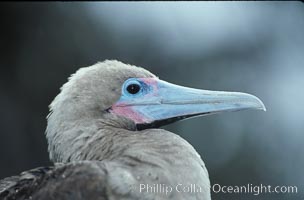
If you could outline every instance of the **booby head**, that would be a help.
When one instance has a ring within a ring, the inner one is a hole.
[[[261,100],[254,96],[246,93],[201,90],[180,86],[161,80],[150,72],[142,68],[125,64],[118,61],[108,60],[89,67],[82,68],[76,72],[62,88],[60,93],[54,100],[50,106],[50,113],[48,117],[48,124],[46,132],[49,145],[49,149],[51,158],[58,161],[56,152],[65,150],[59,144],[67,145],[73,141],[74,148],[81,147],[81,141],[90,137],[90,131],[101,128],[97,126],[110,126],[118,128],[124,128],[132,131],[136,131],[153,127],[158,127],[175,121],[192,117],[228,111],[235,111],[247,109],[257,109],[266,110]]]

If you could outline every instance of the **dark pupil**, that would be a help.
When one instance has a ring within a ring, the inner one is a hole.
[[[132,84],[127,87],[127,91],[131,94],[135,94],[139,92],[140,88],[141,87],[137,84]]]

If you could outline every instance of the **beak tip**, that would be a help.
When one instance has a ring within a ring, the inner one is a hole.
[[[261,109],[261,111],[262,109],[265,113],[267,110],[264,104],[262,104]]]
[[[265,113],[267,109],[266,108],[263,102],[257,97],[255,97],[258,102],[258,109],[261,110],[265,111]]]

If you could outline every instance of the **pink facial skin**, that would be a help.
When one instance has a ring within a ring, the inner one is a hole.
[[[110,111],[111,113],[128,118],[135,122],[135,124],[141,124],[148,123],[150,120],[144,117],[144,116],[137,112],[132,109],[133,106],[126,106],[125,104],[121,103],[117,103],[113,105]]]
[[[139,80],[147,84],[148,85],[153,87],[153,89],[157,89],[157,80],[159,79],[155,78],[139,78]]]

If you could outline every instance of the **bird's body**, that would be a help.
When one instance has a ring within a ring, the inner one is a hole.
[[[23,176],[4,179],[0,184],[0,197],[7,199],[73,199],[77,200],[88,199],[102,200],[107,199],[195,199],[210,200],[210,183],[208,173],[200,156],[190,144],[179,136],[175,134],[162,129],[150,129],[160,124],[164,124],[195,115],[209,114],[221,110],[237,110],[254,107],[259,108],[264,107],[258,99],[250,100],[253,96],[241,93],[230,93],[226,97],[224,92],[215,93],[208,91],[200,91],[174,85],[161,81],[149,72],[141,68],[127,65],[117,61],[107,61],[79,70],[62,88],[61,92],[51,104],[51,112],[48,118],[47,137],[49,145],[50,158],[55,162],[64,163],[42,171],[42,167],[37,175],[30,174],[25,182]],[[216,98],[216,104],[209,105],[211,98]],[[175,98],[175,90],[187,93],[178,94]],[[204,99],[191,99],[203,95]],[[232,97],[239,100],[233,104]],[[228,97],[228,102],[224,101]]]

